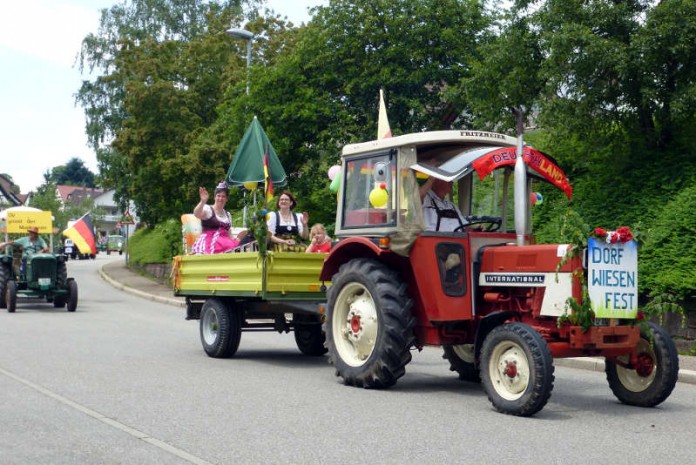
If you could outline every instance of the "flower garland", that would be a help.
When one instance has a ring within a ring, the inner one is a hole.
[[[608,244],[617,243],[625,243],[631,241],[634,237],[629,227],[623,226],[614,231],[608,231],[602,228],[595,228],[593,232],[593,236],[600,239],[604,239]]]

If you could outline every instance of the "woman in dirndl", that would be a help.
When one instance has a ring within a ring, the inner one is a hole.
[[[275,250],[282,251],[299,251],[304,252],[305,247],[301,242],[308,237],[308,229],[307,225],[309,217],[307,211],[300,214],[293,212],[296,202],[292,194],[288,191],[284,191],[280,195],[277,202],[277,211],[269,213],[267,221],[267,227],[270,234],[270,238]]]
[[[214,192],[214,205],[208,205],[209,194],[206,188],[199,187],[200,202],[196,206],[193,211],[194,216],[201,220],[202,232],[191,247],[192,254],[212,254],[228,252],[239,246],[241,239],[248,233],[244,230],[235,236],[232,230],[232,222],[230,213],[224,209],[230,192],[224,180],[219,183]]]

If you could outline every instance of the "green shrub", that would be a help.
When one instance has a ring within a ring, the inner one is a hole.
[[[696,231],[696,186],[692,185],[679,192],[674,199],[666,203],[651,226],[649,233],[640,254],[639,267],[639,275],[643,285],[653,292],[669,292],[681,299],[696,298]]]

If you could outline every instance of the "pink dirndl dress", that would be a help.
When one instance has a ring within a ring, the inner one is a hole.
[[[229,212],[225,212],[226,215],[224,219],[216,215],[213,210],[211,217],[205,220],[201,220],[202,232],[191,247],[191,254],[212,254],[228,252],[239,246],[240,241],[230,238],[228,232],[231,227],[231,218]],[[212,211],[212,206],[205,206]]]

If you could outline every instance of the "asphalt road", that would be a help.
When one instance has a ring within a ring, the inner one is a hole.
[[[434,347],[415,354],[405,376],[389,391],[364,390],[341,385],[325,359],[301,356],[291,334],[244,333],[237,357],[225,360],[207,358],[200,346],[197,322],[183,320],[184,309],[148,300],[117,290],[98,277],[97,269],[107,261],[124,257],[99,255],[96,261],[69,261],[69,274],[78,280],[80,299],[76,313],[57,310],[44,302],[20,300],[15,314],[0,311],[0,464],[400,464],[584,464],[691,463],[696,453],[696,385],[679,383],[671,397],[657,408],[645,409],[620,405],[612,395],[602,373],[557,366],[554,392],[548,405],[533,418],[517,418],[495,413],[480,386],[459,381]]]

